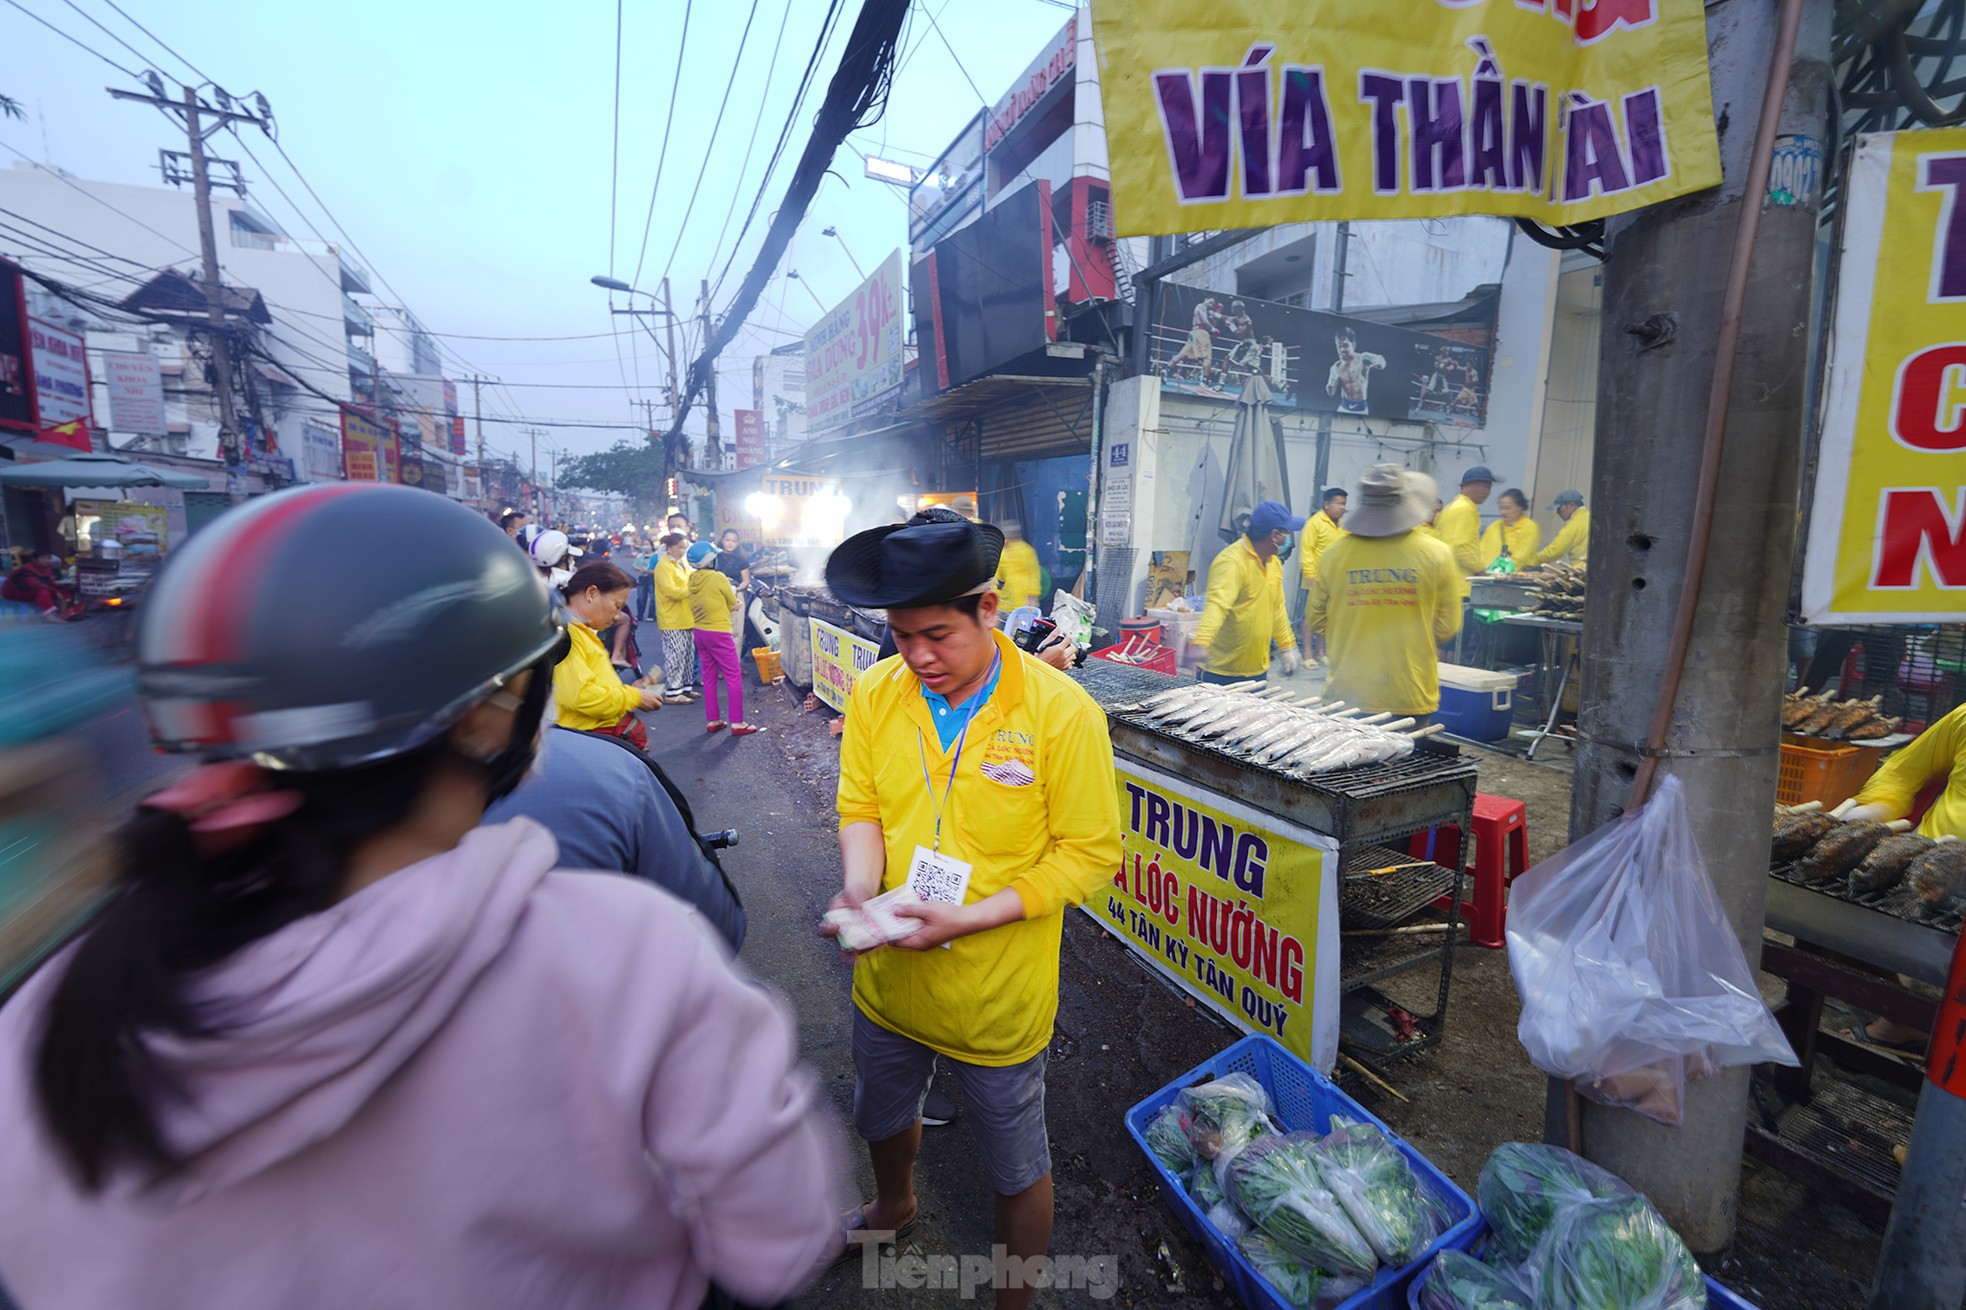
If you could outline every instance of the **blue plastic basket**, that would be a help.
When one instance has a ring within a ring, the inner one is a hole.
[[[1707,1295],[1709,1310],[1758,1310],[1760,1309],[1715,1281],[1712,1277],[1703,1274]],[[1423,1310],[1420,1298],[1426,1275],[1431,1269],[1433,1258],[1430,1254],[1418,1275],[1413,1278],[1407,1288],[1407,1305],[1410,1310]],[[1459,1248],[1478,1255],[1488,1236],[1488,1229],[1485,1219],[1477,1215],[1477,1225],[1467,1245]]]
[[[1481,1221],[1472,1199],[1381,1121],[1271,1038],[1258,1035],[1243,1039],[1132,1107],[1126,1115],[1126,1128],[1159,1176],[1167,1202],[1204,1250],[1210,1261],[1251,1310],[1292,1310],[1237,1249],[1214,1228],[1190,1198],[1183,1183],[1153,1154],[1145,1139],[1146,1124],[1187,1086],[1235,1073],[1249,1074],[1266,1090],[1275,1106],[1277,1122],[1287,1130],[1326,1132],[1333,1113],[1371,1124],[1384,1132],[1409,1161],[1423,1184],[1442,1203],[1450,1217],[1450,1227],[1413,1262],[1397,1270],[1379,1269],[1372,1286],[1339,1303],[1333,1310],[1398,1310],[1406,1305],[1405,1287],[1443,1249],[1466,1249]]]

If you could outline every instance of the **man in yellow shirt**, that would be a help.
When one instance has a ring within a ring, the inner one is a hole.
[[[1005,541],[999,567],[999,584],[1004,604],[1011,609],[1041,604],[1041,565],[1034,547],[1023,538],[1021,525],[1013,520],[1006,520],[1002,525]]]
[[[1284,602],[1281,565],[1277,555],[1289,532],[1300,530],[1307,520],[1292,515],[1281,502],[1265,501],[1254,506],[1245,535],[1218,552],[1210,567],[1203,615],[1190,642],[1208,661],[1200,676],[1203,682],[1227,683],[1268,676],[1271,643],[1281,648],[1284,674],[1295,675],[1301,661]]]
[[[1583,566],[1587,561],[1590,516],[1581,493],[1575,490],[1563,490],[1555,497],[1552,507],[1564,524],[1550,544],[1533,555],[1523,566],[1532,568],[1558,560]]]
[[[1435,523],[1440,540],[1450,548],[1455,566],[1461,574],[1460,595],[1469,595],[1468,577],[1481,571],[1480,540],[1480,508],[1492,492],[1495,476],[1487,466],[1472,466],[1462,476],[1459,494],[1441,510]]]
[[[1345,533],[1342,523],[1348,502],[1347,491],[1341,487],[1332,487],[1324,491],[1320,510],[1308,518],[1300,540],[1302,592],[1307,605],[1309,591],[1316,576],[1317,562],[1326,548]],[[1307,663],[1316,667],[1316,642],[1307,628],[1302,639],[1302,649]]]
[[[847,604],[885,609],[898,654],[877,662],[857,679],[847,709],[837,796],[845,884],[831,907],[851,919],[873,897],[907,886],[927,899],[892,909],[919,928],[856,956],[854,973],[855,1127],[868,1142],[878,1195],[848,1222],[885,1241],[912,1227],[917,1213],[912,1171],[921,1136],[921,1106],[938,1053],[954,1066],[995,1198],[996,1243],[1025,1262],[1048,1248],[1053,1216],[1051,1165],[1043,1115],[1045,1057],[1056,1013],[1063,910],[1107,883],[1122,856],[1117,788],[1105,716],[1076,683],[1017,648],[995,628],[1002,535],[994,526],[966,522],[887,525],[849,538],[828,559],[826,581]],[[997,1306],[1021,1310],[1033,1289],[1011,1285],[998,1291]]]
[[[1325,695],[1348,705],[1425,719],[1439,708],[1437,647],[1458,632],[1461,622],[1460,577],[1447,546],[1418,532],[1436,498],[1432,479],[1392,464],[1379,464],[1363,476],[1349,534],[1326,550],[1309,601],[1307,623],[1326,638],[1329,661]]]

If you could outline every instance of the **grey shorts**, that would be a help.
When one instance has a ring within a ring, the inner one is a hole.
[[[1011,1197],[1026,1190],[1052,1171],[1044,1115],[1046,1053],[1042,1051],[1028,1060],[1011,1066],[982,1066],[944,1056],[962,1088],[965,1114],[997,1194]],[[854,1125],[861,1138],[876,1143],[903,1133],[919,1122],[937,1054],[932,1048],[875,1024],[855,1005],[851,1046],[855,1065]]]

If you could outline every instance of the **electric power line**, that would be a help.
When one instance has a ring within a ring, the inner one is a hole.
[[[167,43],[157,36],[132,16],[113,0],[104,0],[109,6],[151,40],[170,54],[203,81],[216,86],[216,82]]]
[[[16,0],[4,0],[11,6],[64,39],[135,81],[143,81],[140,74],[127,68],[103,53],[27,8]]]
[[[671,85],[671,92],[651,195],[642,239],[634,276],[629,280],[632,285],[639,285],[662,176],[666,163],[667,150],[673,129],[676,103],[680,88],[690,20],[693,9],[693,0],[685,0],[685,11],[678,43],[676,66]]]
[[[749,34],[759,8],[759,0],[751,0],[745,24],[741,32],[730,75],[708,138],[702,163],[678,227],[676,241],[664,266],[662,278],[666,280],[670,274],[676,257],[680,250],[695,203],[702,190],[710,162],[714,155],[715,143],[740,70]]]
[[[762,84],[764,88],[748,141],[741,158],[746,162],[732,188],[731,200],[724,218],[718,227],[716,240],[706,267],[715,266],[743,189],[743,175],[755,149],[757,138],[768,103],[772,81],[789,21],[793,0],[787,0]]]

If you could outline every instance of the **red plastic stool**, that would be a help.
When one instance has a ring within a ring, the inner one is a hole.
[[[1490,949],[1505,947],[1506,886],[1528,867],[1525,803],[1507,798],[1477,792],[1473,814],[1474,841],[1473,902],[1462,901],[1461,913],[1469,922],[1472,942]],[[1414,858],[1430,858],[1444,867],[1455,867],[1447,861],[1458,856],[1461,839],[1459,827],[1450,825],[1416,835],[1409,848]],[[1434,901],[1435,908],[1447,909],[1450,897],[1444,894]]]

